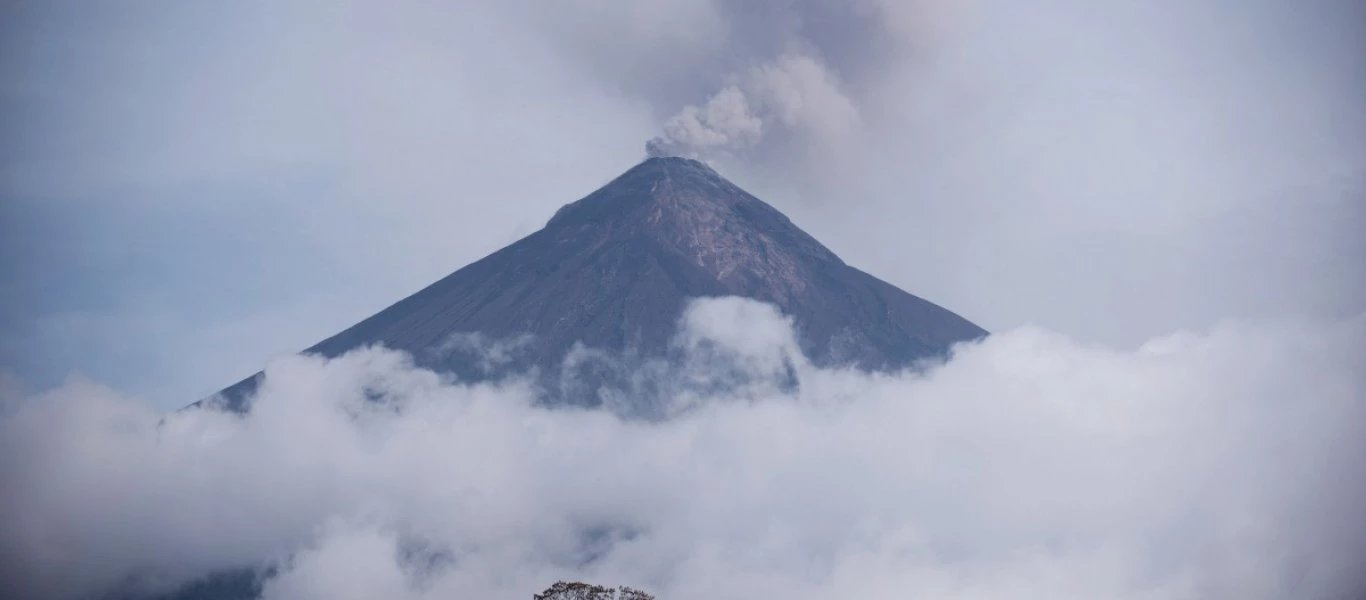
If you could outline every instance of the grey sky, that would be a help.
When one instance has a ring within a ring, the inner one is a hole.
[[[849,262],[997,331],[1032,322],[1088,342],[1127,347],[1180,328],[1208,328],[1223,319],[1358,315],[1366,308],[1360,264],[1366,183],[1366,56],[1362,3],[1342,0],[1171,3],[1050,1],[657,2],[600,1],[574,7],[529,1],[433,7],[425,3],[42,4],[5,5],[0,26],[0,169],[3,314],[0,318],[0,362],[35,387],[46,387],[77,370],[168,408],[200,397],[260,367],[268,358],[304,347],[540,226],[552,212],[632,165],[669,119],[734,85],[764,122],[762,135],[743,148],[715,157],[719,171],[784,211]]]
[[[273,563],[265,598],[522,598],[561,577],[638,585],[675,599],[743,597],[1204,598],[1335,598],[1360,596],[1366,413],[1366,243],[1366,5],[1356,0],[1142,1],[1010,0],[601,0],[511,2],[4,3],[0,9],[0,587],[36,597],[80,597],[130,580],[167,588],[226,568]],[[798,365],[801,384],[789,397],[765,386],[767,369],[797,355],[790,327],[764,306],[733,298],[697,303],[681,324],[680,341],[739,355],[759,383],[730,397],[679,396],[679,417],[660,423],[626,422],[603,411],[533,409],[525,387],[452,383],[378,348],[328,360],[291,354],[541,226],[554,211],[630,167],[663,135],[669,151],[700,154],[856,265],[998,332],[925,373],[865,374]],[[265,366],[270,374],[250,414],[167,412]]]

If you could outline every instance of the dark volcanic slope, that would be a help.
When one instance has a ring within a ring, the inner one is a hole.
[[[420,364],[472,378],[481,374],[468,356],[450,352],[452,336],[477,332],[487,339],[523,339],[514,371],[537,366],[544,375],[558,373],[564,355],[577,340],[593,348],[658,356],[666,349],[687,298],[736,295],[773,303],[795,319],[804,349],[816,364],[853,364],[870,369],[900,368],[917,359],[942,355],[953,343],[983,336],[986,332],[963,318],[849,266],[773,208],[734,185],[700,162],[679,158],[651,158],[580,201],[563,207],[543,229],[459,271],[307,350],[330,357],[372,343],[410,352]],[[243,399],[255,388],[257,375],[222,392],[233,408],[244,408]]]

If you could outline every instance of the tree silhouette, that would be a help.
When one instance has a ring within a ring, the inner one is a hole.
[[[655,600],[655,597],[643,591],[624,586],[616,588],[611,588],[579,582],[571,582],[559,581],[543,592],[533,596],[533,600]]]

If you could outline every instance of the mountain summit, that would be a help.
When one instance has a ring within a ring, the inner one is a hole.
[[[651,157],[586,197],[560,209],[542,229],[458,271],[305,351],[330,357],[373,343],[410,353],[418,364],[470,380],[535,369],[552,403],[596,404],[592,389],[569,390],[558,384],[568,353],[577,344],[615,355],[665,357],[687,300],[699,297],[740,296],[773,304],[794,321],[803,351],[817,365],[849,365],[871,370],[899,369],[917,360],[943,356],[954,343],[981,337],[987,332],[951,312],[853,268],[772,207],[736,186],[699,161],[673,157]],[[220,393],[227,406],[241,411],[262,376],[260,372]],[[498,342],[507,361],[492,365],[467,350]]]

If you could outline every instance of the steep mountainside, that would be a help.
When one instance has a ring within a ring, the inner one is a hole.
[[[561,385],[563,359],[574,344],[639,357],[665,356],[686,300],[696,297],[741,296],[772,303],[795,320],[803,349],[815,363],[853,365],[868,369],[891,369],[945,353],[953,343],[981,337],[987,332],[949,311],[900,290],[845,263],[775,209],[731,183],[703,163],[683,158],[650,158],[583,199],[561,208],[543,229],[448,276],[306,351],[332,357],[374,342],[411,353],[419,364],[467,378],[485,378],[537,368],[549,402],[594,404],[593,386],[568,388]],[[465,351],[472,341],[510,343],[512,361],[492,367]],[[240,410],[259,382],[260,373],[221,392],[221,400]]]

